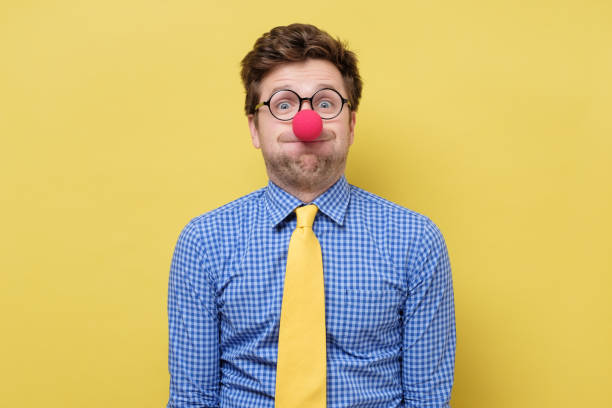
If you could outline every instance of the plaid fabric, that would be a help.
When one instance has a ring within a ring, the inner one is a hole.
[[[312,202],[319,208],[313,227],[322,249],[326,303],[327,351],[327,407],[385,407],[448,407],[453,379],[456,338],[452,278],[446,246],[439,229],[426,217],[397,205],[349,184],[344,177]],[[296,222],[293,209],[304,204],[271,182],[268,186],[191,220],[179,236],[171,264],[168,295],[170,396],[167,407],[273,408],[279,323],[288,243]]]

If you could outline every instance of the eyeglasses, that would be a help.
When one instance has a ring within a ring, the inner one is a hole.
[[[312,109],[320,115],[322,119],[332,119],[340,114],[345,103],[351,108],[350,102],[341,96],[339,92],[330,88],[323,88],[314,93],[310,98],[302,98],[295,91],[285,89],[274,92],[267,101],[259,103],[255,107],[255,112],[264,105],[268,107],[272,115],[277,119],[283,121],[289,121],[301,110],[303,101],[308,101]]]

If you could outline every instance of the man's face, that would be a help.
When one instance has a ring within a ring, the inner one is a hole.
[[[257,122],[253,114],[248,116],[250,130],[253,145],[262,151],[269,178],[281,187],[307,191],[330,187],[344,172],[348,151],[354,137],[355,115],[345,104],[340,114],[335,118],[323,121],[323,132],[314,142],[302,142],[292,132],[292,121],[281,121],[272,116],[267,106],[262,106],[257,113]],[[260,85],[260,97],[259,102],[268,100],[277,89],[288,89],[294,91],[303,98],[312,96],[315,92],[323,88],[333,88],[346,98],[347,94],[342,77],[338,69],[329,60],[309,59],[303,62],[287,63],[274,69],[265,75]],[[309,102],[304,100],[301,109],[311,109]]]

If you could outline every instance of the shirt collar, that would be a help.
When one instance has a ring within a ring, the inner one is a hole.
[[[319,210],[338,224],[343,225],[346,212],[350,197],[350,186],[343,174],[338,181],[311,203],[316,205]],[[268,211],[272,226],[275,227],[297,208],[298,206],[306,204],[297,198],[293,196],[275,184],[270,180],[265,191],[265,205]]]

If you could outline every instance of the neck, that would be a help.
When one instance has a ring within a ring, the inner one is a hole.
[[[309,203],[311,202],[326,191],[338,181],[342,175],[341,173],[340,176],[334,177],[316,184],[317,185],[301,185],[285,183],[281,180],[269,175],[270,180],[287,192],[304,203]]]

